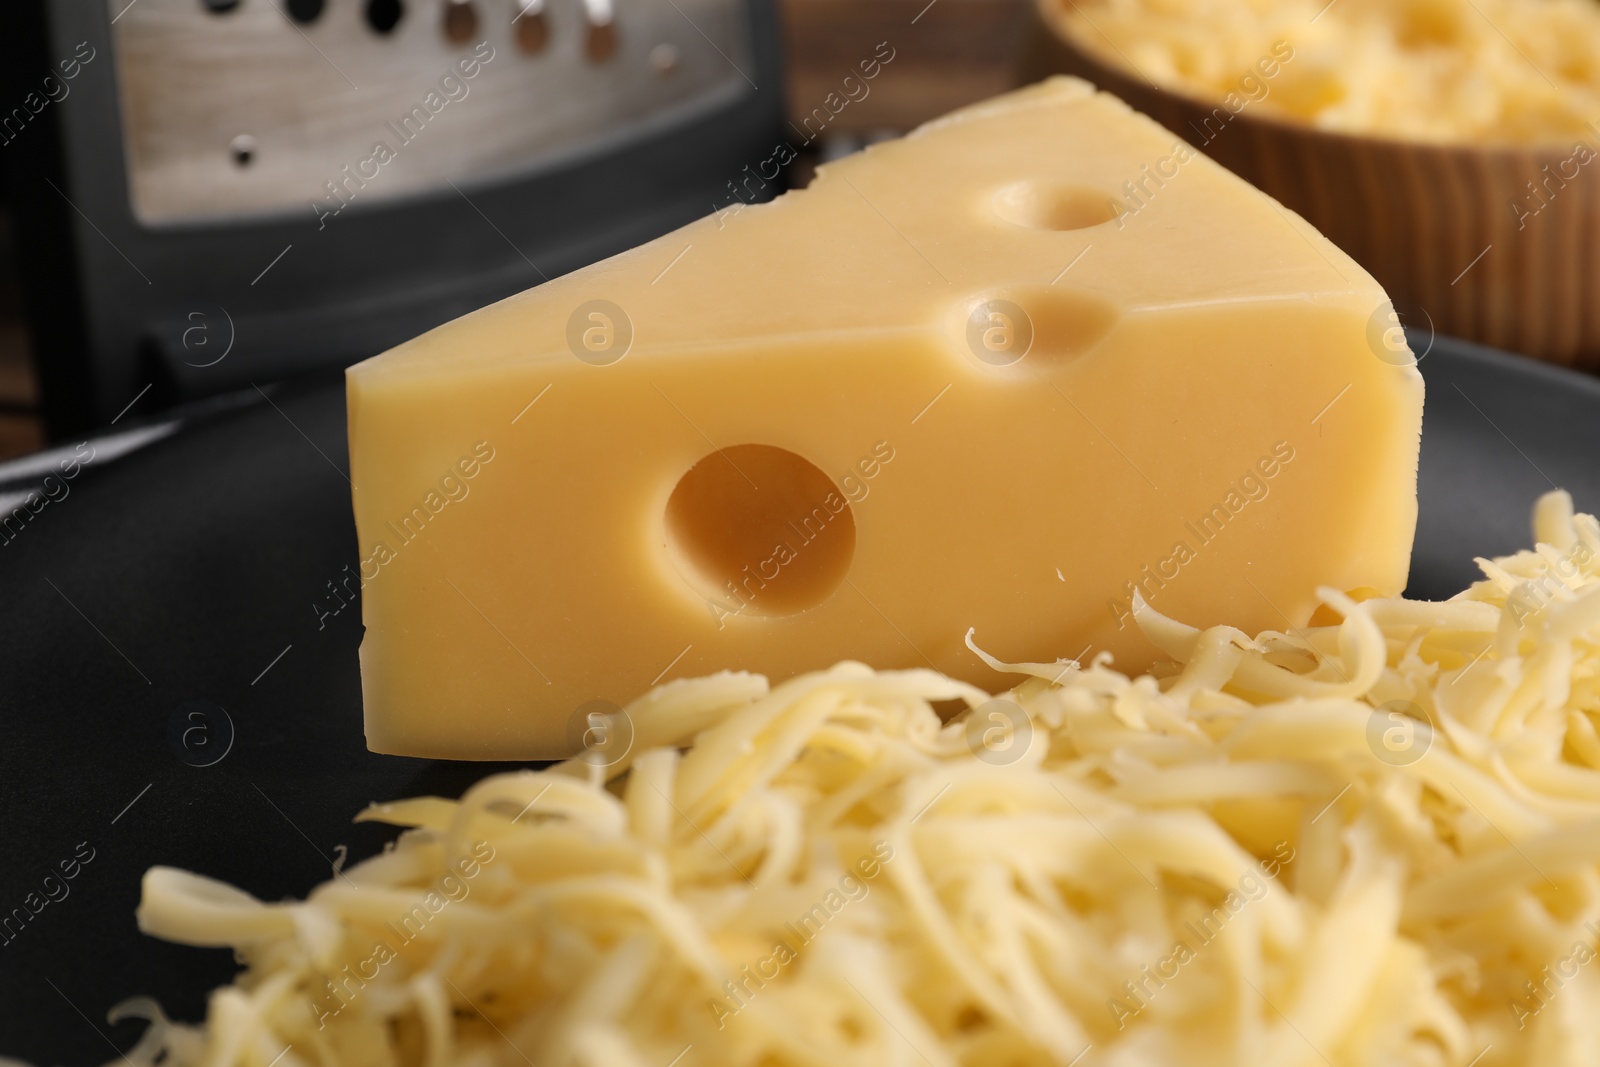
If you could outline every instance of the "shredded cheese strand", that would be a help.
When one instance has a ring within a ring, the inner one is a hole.
[[[1335,625],[1251,637],[1224,627],[1199,632],[1138,603],[1137,624],[1175,663],[1140,679],[1118,674],[1108,662],[994,665],[1024,678],[1005,698],[1024,714],[1010,749],[985,749],[963,715],[942,722],[936,704],[984,708],[991,694],[926,670],[878,672],[850,662],[779,684],[739,673],[669,683],[629,705],[637,740],[627,759],[605,770],[579,762],[483,779],[457,802],[427,797],[373,806],[359,816],[407,828],[392,847],[312,890],[305,902],[266,903],[201,876],[159,867],[146,874],[138,919],[145,932],[184,944],[234,947],[244,968],[196,1026],[168,1022],[148,999],[117,1009],[153,1022],[128,1059],[140,1067],[484,1067],[1067,1064],[1483,1067],[1592,1064],[1600,1028],[1600,774],[1600,524],[1554,492],[1534,509],[1538,548],[1483,563],[1484,579],[1443,604],[1321,593]]]

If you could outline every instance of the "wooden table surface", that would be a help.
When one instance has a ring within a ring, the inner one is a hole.
[[[785,38],[787,103],[791,121],[804,132],[807,117],[817,126],[816,109],[839,108],[829,128],[860,135],[881,131],[902,132],[958,107],[1000,93],[1018,84],[1017,70],[1026,24],[1028,0],[837,0],[779,0]],[[881,51],[894,57],[881,67],[876,78],[862,86],[859,65]],[[844,79],[852,75],[858,82],[846,86]]]

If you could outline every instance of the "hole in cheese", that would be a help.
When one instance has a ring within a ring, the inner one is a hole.
[[[1045,372],[1092,349],[1108,335],[1118,316],[1117,308],[1096,295],[1061,285],[1007,289],[970,299],[958,305],[949,323],[967,351],[982,365],[997,368],[1015,367]]]
[[[667,502],[665,519],[668,547],[683,575],[695,590],[731,614],[774,616],[794,614],[823,603],[845,579],[855,550],[855,525],[849,502],[830,477],[800,455],[768,444],[742,444],[712,452],[693,465],[678,482]]]
[[[1103,192],[1086,187],[1045,180],[1031,180],[1010,185],[1000,190],[994,197],[994,210],[1004,220],[1019,226],[1036,229],[1061,231],[1081,229],[1103,224],[1117,217],[1118,209],[1115,199]]]

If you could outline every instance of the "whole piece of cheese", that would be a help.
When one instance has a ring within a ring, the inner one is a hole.
[[[569,755],[613,722],[594,714],[669,678],[740,668],[780,677],[854,658],[881,668],[929,666],[983,684],[1000,684],[966,640],[1007,661],[1085,658],[1106,650],[1129,672],[1159,657],[1130,620],[1135,595],[1186,623],[1286,630],[1307,623],[1322,585],[1395,594],[1405,585],[1415,522],[1422,383],[1382,290],[1364,271],[1297,217],[1086,83],[1057,78],[974,107],[825,167],[808,189],[718,215],[454,321],[349,370],[347,400],[365,632],[361,653],[368,744],[376,751],[453,758],[544,758]]]

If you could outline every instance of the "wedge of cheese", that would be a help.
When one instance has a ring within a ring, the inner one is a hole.
[[[1307,622],[1321,586],[1398,593],[1405,583],[1415,522],[1422,383],[1383,292],[1365,272],[1297,217],[1086,83],[1058,78],[974,107],[824,168],[810,187],[759,206],[737,207],[443,326],[349,370],[347,399],[365,631],[361,654],[368,742],[375,751],[460,759],[568,756],[614,721],[594,714],[669,678],[739,668],[778,678],[852,658],[883,668],[930,666],[990,687],[1003,683],[965,643],[1014,662],[1113,653],[1117,667],[1136,672],[1159,657],[1130,618],[1134,595],[1191,624],[1287,629]]]

